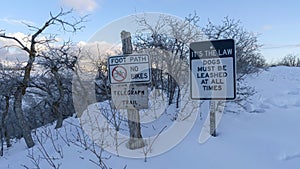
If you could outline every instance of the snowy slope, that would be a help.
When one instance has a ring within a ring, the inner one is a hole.
[[[134,159],[119,157],[103,152],[104,157],[112,156],[104,161],[107,165],[113,168],[125,168],[134,169],[147,168],[151,169],[156,168],[160,169],[169,168],[179,169],[183,168],[196,169],[300,169],[300,136],[299,132],[300,126],[300,68],[282,67],[274,67],[257,75],[252,75],[246,79],[248,84],[255,87],[257,92],[253,98],[253,102],[247,106],[248,110],[257,113],[248,113],[244,111],[240,111],[237,113],[225,113],[217,130],[218,134],[217,138],[210,138],[205,144],[198,144],[198,137],[207,114],[208,113],[204,113],[202,118],[197,117],[196,123],[187,137],[173,149],[159,156],[148,158],[147,163],[142,159]],[[94,162],[98,162],[96,156],[88,150],[83,149],[79,140],[83,140],[90,141],[87,139],[79,138],[75,135],[80,131],[75,125],[79,124],[76,118],[70,118],[64,123],[65,127],[57,131],[53,130],[54,126],[43,127],[36,131],[38,138],[44,138],[52,132],[53,144],[51,139],[39,141],[43,143],[35,147],[31,150],[26,150],[23,139],[13,144],[12,148],[5,150],[5,156],[0,158],[0,168],[19,169],[24,165],[30,168],[35,168],[32,158],[30,160],[30,154],[33,154],[34,158],[43,157],[43,147],[47,148],[49,157],[53,157],[54,166],[60,164],[60,168],[66,169],[99,168]],[[50,164],[42,158],[40,158],[38,163],[42,169],[47,168],[51,168]],[[55,147],[61,151],[56,151]]]

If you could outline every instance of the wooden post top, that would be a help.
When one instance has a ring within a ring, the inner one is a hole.
[[[131,33],[124,30],[121,33],[122,46],[122,50],[123,54],[132,54],[132,46],[131,37]]]

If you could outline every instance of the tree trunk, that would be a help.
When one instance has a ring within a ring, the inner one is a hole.
[[[59,92],[59,96],[57,100],[53,104],[53,111],[56,116],[57,120],[56,124],[55,129],[60,128],[62,127],[63,121],[63,115],[61,111],[59,109],[61,105],[62,99],[64,94],[63,85],[61,81],[61,79],[57,69],[55,68],[50,71],[54,74],[54,75],[57,86]]]
[[[6,104],[5,108],[6,107],[4,112],[2,116],[2,127],[3,133],[2,133],[5,138],[6,143],[7,147],[11,147],[10,138],[10,136],[9,136],[6,124],[8,112],[9,112],[9,103],[10,97],[6,96],[5,99]]]
[[[168,88],[169,100],[168,104],[171,105],[173,103],[175,91],[175,86],[174,88],[175,84],[175,83],[171,75],[168,74]]]
[[[3,133],[3,129],[2,131],[3,126],[0,126],[1,128],[0,138],[1,140],[1,145],[0,156],[3,156],[3,152],[4,148],[3,149],[4,142]]]
[[[176,104],[176,108],[179,108],[180,96],[180,94],[181,90],[179,86],[177,86],[178,90],[177,93]]]
[[[61,112],[59,110],[59,106],[60,106],[59,102],[57,102],[55,101],[52,106],[53,112],[55,115],[57,119],[57,120],[56,124],[55,129],[61,128],[63,123],[63,116]]]
[[[24,90],[25,89],[19,86],[16,91],[14,97],[15,95],[14,107],[14,111],[16,115],[17,120],[19,124],[19,127],[22,132],[22,134],[28,148],[30,148],[34,146],[34,142],[32,137],[30,128],[27,121],[26,120],[23,113],[22,106],[22,101],[23,97],[22,93]]]
[[[6,143],[7,148],[11,147],[12,145],[10,141],[10,135],[8,134],[6,126],[5,125],[5,130],[4,135]]]

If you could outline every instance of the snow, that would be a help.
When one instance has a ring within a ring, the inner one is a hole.
[[[121,157],[116,156],[107,152],[103,152],[103,157],[111,157],[103,160],[105,164],[113,168],[127,168],[131,169],[140,168],[154,168],[158,169],[169,168],[179,169],[183,168],[196,169],[230,169],[234,168],[241,169],[296,169],[300,168],[300,136],[299,132],[300,124],[300,68],[279,66],[281,67],[272,67],[267,71],[247,77],[247,83],[255,88],[257,92],[253,97],[251,102],[246,105],[247,111],[236,107],[237,113],[227,112],[225,110],[217,130],[217,137],[212,137],[202,144],[198,142],[200,132],[205,122],[207,114],[207,108],[201,109],[203,113],[201,117],[197,115],[195,123],[190,132],[178,145],[166,152],[157,156],[147,158],[147,162],[142,158],[138,159]],[[35,140],[37,144],[34,148],[27,150],[23,139],[16,141],[11,148],[5,150],[4,157],[0,157],[0,168],[18,169],[25,165],[29,168],[35,168],[32,161],[29,157],[32,151],[35,157],[42,157],[42,147],[46,148],[49,155],[55,158],[54,163],[64,169],[70,168],[75,169],[88,168],[95,169],[100,167],[90,161],[97,162],[97,157],[89,150],[85,150],[82,145],[86,141],[90,143],[90,140],[84,136],[79,128],[79,120],[73,117],[71,117],[64,122],[64,127],[55,131],[53,124],[36,130]],[[48,162],[42,158],[39,159],[40,168],[51,168]],[[44,138],[51,133],[54,144],[51,139],[43,140],[43,144],[38,144],[37,138]],[[61,149],[62,155],[56,151],[54,147]],[[174,112],[174,107],[167,110]],[[96,148],[98,153],[101,149]],[[209,104],[205,103],[204,107]],[[89,149],[94,150],[90,146]]]

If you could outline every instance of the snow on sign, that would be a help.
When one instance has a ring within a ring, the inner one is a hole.
[[[205,41],[199,42],[195,42],[190,44],[190,74],[191,84],[190,82],[191,97],[192,99],[209,100],[231,100],[235,99],[236,95],[236,89],[235,56],[235,45],[233,39],[227,39],[223,40]]]
[[[149,56],[144,54],[140,55],[116,56],[109,57],[108,61],[109,75],[109,79],[111,84],[130,83],[146,83],[150,82],[151,78],[150,79],[151,73],[151,72],[149,60]]]

